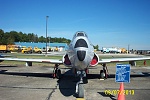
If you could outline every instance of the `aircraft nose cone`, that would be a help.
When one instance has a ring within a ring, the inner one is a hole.
[[[79,61],[83,61],[85,59],[86,51],[77,51],[77,56],[79,60]]]

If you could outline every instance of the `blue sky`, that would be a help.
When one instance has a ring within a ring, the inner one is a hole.
[[[95,45],[99,45],[100,49],[103,47],[122,47],[127,48],[129,44],[131,49],[150,49],[150,0],[0,0],[0,29],[2,29],[6,32],[14,30],[19,32],[28,33],[33,33],[39,36],[45,36],[46,30],[46,16],[49,16],[48,21],[48,36],[55,37],[64,37],[72,40],[72,37],[76,31],[85,31],[88,35],[91,42]]]

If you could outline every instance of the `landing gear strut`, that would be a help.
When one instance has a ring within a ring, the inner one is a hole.
[[[100,70],[100,78],[105,79],[103,78],[107,79],[108,77],[108,70],[106,64],[102,64],[103,68],[103,70]]]
[[[61,70],[58,68],[59,64],[55,64],[55,66],[53,72],[53,78],[57,78],[60,79],[62,77]]]
[[[76,83],[76,94],[77,94],[79,98],[84,98],[84,92],[83,81],[83,77],[86,77],[86,72],[84,71],[77,71],[77,75],[80,77],[80,81]]]

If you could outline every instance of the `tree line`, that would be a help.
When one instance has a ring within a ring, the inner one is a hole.
[[[38,37],[38,35],[33,33],[27,33],[29,34],[15,31],[5,32],[1,29],[0,30],[0,45],[15,44],[15,42],[33,42],[37,43],[39,42],[46,43],[46,37],[42,36]],[[68,44],[72,41],[69,39],[63,38],[59,37],[61,38],[53,37],[55,38],[49,37],[47,37],[47,42],[54,43],[66,43]],[[92,47],[95,47],[93,48],[99,50],[99,46],[97,45]]]
[[[42,42],[46,43],[46,41],[48,42],[55,43],[53,42],[58,43],[66,43],[68,44],[72,41],[69,39],[63,38],[59,37],[61,38],[53,37],[55,38],[49,37],[48,36],[46,40],[46,37],[42,36],[38,37],[38,35],[33,33],[24,33],[15,31],[5,32],[1,29],[0,30],[0,45],[14,44],[14,42],[36,42],[34,43]]]

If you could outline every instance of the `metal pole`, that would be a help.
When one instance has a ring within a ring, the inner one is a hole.
[[[49,38],[49,48],[50,46],[50,36]]]
[[[130,45],[128,43],[128,55],[130,53],[129,49]]]
[[[47,56],[47,25],[48,17],[50,16],[46,16],[46,55],[44,56]]]

